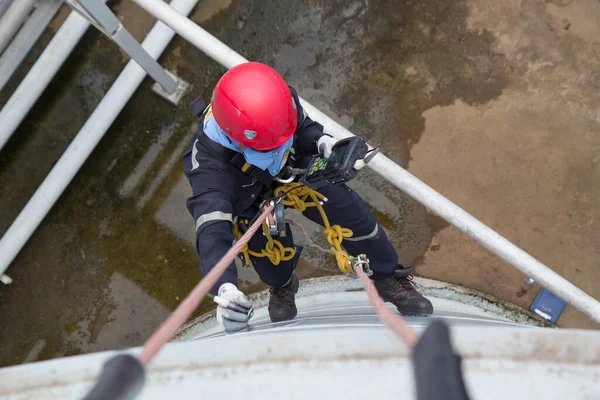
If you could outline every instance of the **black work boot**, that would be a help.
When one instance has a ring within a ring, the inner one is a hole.
[[[291,320],[297,316],[297,309],[295,303],[295,294],[297,293],[299,286],[299,281],[295,274],[292,274],[290,281],[285,286],[279,287],[272,287],[269,289],[270,295],[268,310],[270,318],[272,322],[277,322]]]
[[[412,282],[412,273],[415,267],[406,268],[399,266],[391,276],[379,281],[374,281],[375,286],[379,294],[385,302],[389,302],[395,305],[401,314],[410,315],[429,315],[433,313],[433,307],[431,302],[420,294],[414,287]]]

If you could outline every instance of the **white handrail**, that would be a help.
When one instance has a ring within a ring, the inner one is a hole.
[[[378,154],[368,165],[376,172],[402,190],[491,251],[560,297],[572,306],[586,314],[593,320],[600,323],[600,303],[596,300],[488,227],[382,154]],[[132,0],[148,12],[169,26],[185,39],[224,66],[228,68],[249,61],[193,22],[170,7],[161,0]],[[353,136],[352,133],[304,100],[302,104],[312,118],[323,124],[327,132],[338,138]]]
[[[13,1],[14,0],[0,0],[0,20],[5,13]]]
[[[29,18],[0,56],[0,91],[1,91],[40,37],[62,4],[63,0],[46,0],[38,5]]]
[[[31,11],[34,7],[37,0],[21,0],[11,3],[5,13],[0,19],[0,55],[3,52],[25,21]]]

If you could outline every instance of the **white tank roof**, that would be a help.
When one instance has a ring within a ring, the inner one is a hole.
[[[179,336],[194,340],[169,344],[150,365],[145,387],[138,399],[212,398],[269,399],[273,398],[300,399],[325,398],[333,400],[355,398],[415,398],[414,380],[409,352],[390,331],[373,320],[366,322],[361,318],[371,318],[364,293],[349,290],[342,285],[328,295],[319,292],[313,283],[303,285],[307,291],[298,301],[301,311],[297,322],[274,326],[264,320],[265,310],[258,308],[254,331],[232,335],[222,335],[212,327],[188,329]],[[492,312],[467,304],[476,311],[466,319],[457,314],[469,314],[467,309],[445,311],[455,313],[454,317],[440,313],[441,317],[450,322],[454,347],[463,359],[463,368],[467,387],[472,399],[543,398],[600,398],[600,333],[596,331],[542,329],[497,319]],[[105,361],[117,353],[105,352],[0,369],[0,399],[80,399],[94,383]],[[452,300],[436,297],[433,304],[457,307],[452,302],[461,303],[460,296]],[[327,318],[335,314],[336,308],[342,321],[326,323]],[[349,305],[355,308],[356,321],[348,311]],[[431,319],[413,320],[422,326]]]

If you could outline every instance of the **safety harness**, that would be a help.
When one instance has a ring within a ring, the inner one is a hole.
[[[349,229],[343,228],[339,225],[331,225],[322,205],[322,202],[326,202],[327,198],[320,193],[298,182],[292,182],[276,188],[274,192],[276,198],[285,206],[291,207],[303,213],[308,207],[317,207],[323,221],[324,233],[330,246],[329,252],[335,255],[338,268],[344,273],[355,273],[351,260],[356,262],[355,258],[348,255],[348,253],[342,249],[342,242],[344,238],[349,238],[353,236],[353,232]],[[265,221],[262,226],[263,233],[267,239],[266,247],[259,252],[249,250],[247,243],[241,250],[246,265],[250,265],[250,256],[257,257],[268,257],[271,262],[275,265],[279,265],[280,261],[287,261],[293,258],[296,253],[294,248],[289,247],[285,247],[269,233],[268,225]],[[234,225],[233,232],[238,240],[243,234],[240,229],[239,223]]]

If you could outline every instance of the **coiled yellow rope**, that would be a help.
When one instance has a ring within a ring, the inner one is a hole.
[[[330,245],[330,250],[336,257],[336,261],[339,269],[345,273],[355,273],[350,264],[349,259],[349,255],[341,248],[341,244],[344,238],[352,237],[353,233],[350,229],[344,228],[338,225],[331,226],[327,216],[320,202],[326,200],[325,196],[316,191],[305,186],[297,182],[291,182],[275,189],[274,193],[275,197],[283,196],[281,203],[289,207],[292,207],[301,212],[305,211],[309,207],[316,207],[322,218],[324,227],[324,232]],[[285,247],[277,240],[273,239],[269,233],[265,222],[263,225],[263,232],[267,239],[267,243],[264,249],[259,252],[252,251],[246,246],[240,251],[244,256],[246,265],[250,264],[250,255],[256,257],[268,257],[273,264],[277,265],[282,261],[287,261],[291,259],[295,256],[295,249],[289,247]],[[237,223],[233,230],[234,234],[238,239],[242,236]]]

